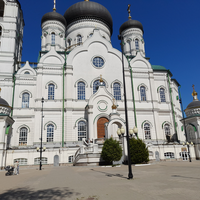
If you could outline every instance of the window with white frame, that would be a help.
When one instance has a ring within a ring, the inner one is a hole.
[[[164,126],[165,134],[166,136],[170,136],[171,135],[170,130],[170,125],[169,124],[165,124]]]
[[[86,138],[86,130],[87,132],[86,122],[84,121],[80,121],[78,124],[78,141],[82,141],[83,138]]]
[[[145,123],[144,125],[145,139],[151,139],[151,135],[150,124],[149,123]]]
[[[142,86],[141,85],[140,90],[141,101],[146,101],[146,90],[144,86]]]
[[[77,35],[77,44],[79,47],[82,42],[82,36],[81,35]]]
[[[27,141],[28,129],[24,127],[23,126],[20,130],[19,139],[19,144],[20,146],[27,145]]]
[[[137,38],[135,41],[135,46],[136,50],[139,50],[139,40]]]
[[[89,38],[93,36],[93,33],[90,33],[88,37]]]
[[[113,90],[114,98],[117,100],[121,100],[121,88],[119,83],[114,83],[113,86]]]
[[[34,165],[39,165],[40,163],[40,157],[36,157],[38,158],[34,158]],[[47,157],[42,157],[42,165],[47,164],[48,164],[48,160]]]
[[[23,93],[22,96],[22,108],[29,108],[29,104],[30,94],[28,93]]]
[[[173,158],[174,158],[174,153],[172,152],[166,152],[165,154],[164,152],[164,156],[166,159]]]
[[[179,154],[181,159],[182,158],[183,161],[187,161],[189,157],[189,153],[185,151],[184,152],[180,152]]]
[[[73,162],[73,156],[69,156],[68,158],[68,162],[71,163]]]
[[[78,100],[85,100],[85,83],[83,82],[78,82],[77,86],[77,90]]]
[[[14,164],[17,160],[18,161],[20,166],[23,165],[27,165],[28,161],[26,158],[16,158],[18,159],[14,159]]]
[[[48,100],[54,100],[55,89],[55,85],[53,84],[49,84],[48,87]]]
[[[55,33],[52,33],[51,36],[51,44],[54,45],[55,45]]]
[[[189,137],[188,138],[189,141],[191,141],[195,139],[196,139],[195,132],[195,127],[194,127],[191,125],[190,124],[187,128],[187,133]]]
[[[99,87],[100,83],[99,79],[98,81],[97,79],[95,82],[94,80],[93,87],[93,93],[94,95],[97,91]],[[103,86],[105,86],[105,83],[103,81]]]
[[[165,93],[165,89],[164,88],[160,88],[160,101],[162,102],[166,102]]]
[[[71,47],[71,41],[72,40],[68,39],[68,47]]]
[[[96,56],[98,57],[94,57],[92,63],[93,61],[93,65],[98,68],[99,68],[103,67],[104,63],[104,62],[103,58]]]
[[[54,136],[54,125],[53,124],[49,124],[48,126],[47,124],[47,142],[53,142]]]

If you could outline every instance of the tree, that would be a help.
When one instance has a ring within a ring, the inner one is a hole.
[[[118,141],[115,140],[111,137],[110,139],[106,139],[103,146],[101,156],[105,162],[112,163],[114,161],[119,161],[121,159],[122,155],[122,149]]]
[[[139,139],[131,138],[130,141],[130,150],[131,162],[134,164],[147,163],[149,160],[149,154],[148,149],[143,141]]]

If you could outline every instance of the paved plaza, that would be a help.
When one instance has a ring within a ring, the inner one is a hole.
[[[140,200],[153,200],[200,200],[200,161],[186,162],[169,162],[159,162],[144,166],[132,166],[134,179],[130,180],[127,180],[128,166],[124,165],[120,167],[77,167],[69,166],[55,167],[45,166],[42,171],[38,171],[38,166],[26,167],[20,168],[20,174],[18,175],[6,177],[4,171],[0,171],[0,200],[35,200],[39,199],[46,200],[68,199],[75,200]]]

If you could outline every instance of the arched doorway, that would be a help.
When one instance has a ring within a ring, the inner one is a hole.
[[[109,120],[107,118],[104,117],[100,118],[97,122],[97,137],[100,138],[104,138],[105,134],[105,128],[104,124],[107,122],[109,122]]]

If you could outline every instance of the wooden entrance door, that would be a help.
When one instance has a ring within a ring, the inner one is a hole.
[[[105,129],[104,124],[109,121],[107,118],[104,117],[100,118],[97,122],[97,137],[100,138],[104,138],[105,134]]]

